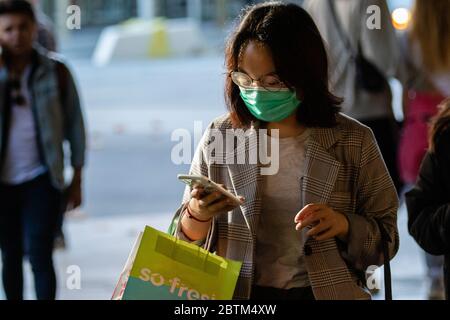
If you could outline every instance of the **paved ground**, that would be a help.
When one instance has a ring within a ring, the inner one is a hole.
[[[136,238],[138,234],[146,225],[150,225],[160,230],[166,231],[170,222],[171,214],[163,213],[150,215],[124,215],[112,217],[78,217],[70,218],[66,226],[66,232],[68,236],[68,251],[58,251],[55,256],[59,282],[58,299],[73,300],[99,300],[110,299],[119,275]],[[406,216],[403,209],[399,216],[399,227],[402,241],[399,253],[392,263],[394,298],[404,300],[420,300],[426,298],[426,288],[423,279],[424,271],[422,253],[406,232]],[[70,290],[66,283],[71,279],[71,266],[79,266],[81,273],[81,288]],[[32,279],[29,270],[30,265],[26,264],[26,299],[33,299]],[[383,299],[383,292],[380,292],[374,299]]]

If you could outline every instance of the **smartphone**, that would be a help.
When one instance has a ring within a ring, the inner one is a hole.
[[[192,187],[197,186],[201,186],[208,195],[214,192],[219,192],[227,198],[231,199],[235,205],[241,205],[244,203],[238,197],[234,195],[230,192],[208,178],[204,176],[188,175],[178,175],[178,179],[188,185]]]

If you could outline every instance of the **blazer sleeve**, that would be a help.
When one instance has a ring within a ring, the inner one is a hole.
[[[421,248],[431,254],[440,255],[448,253],[450,246],[450,203],[443,193],[445,188],[442,178],[443,173],[440,162],[433,154],[428,153],[425,157],[422,164],[418,180],[414,188],[406,194],[406,202],[408,210],[408,227],[409,231]]]
[[[196,150],[192,161],[190,170],[189,171],[189,175],[201,175],[209,178],[209,173],[208,158],[206,150],[209,143],[210,137],[210,133],[214,126],[212,122],[204,134]],[[176,211],[175,215],[169,228],[169,234],[176,236],[180,239],[189,242],[193,243],[199,246],[203,246],[206,240],[211,237],[215,238],[216,234],[212,234],[216,228],[210,228],[207,238],[202,240],[197,241],[193,241],[188,238],[184,234],[181,229],[177,231],[177,226],[180,222],[183,217],[186,205],[187,205],[191,198],[192,187],[186,185],[183,195],[180,207]],[[216,219],[214,218],[212,223],[216,223]],[[210,246],[214,248],[214,245]]]
[[[365,270],[370,266],[375,265],[379,266],[384,264],[384,258],[381,241],[381,233],[377,221],[384,226],[391,240],[389,247],[390,260],[394,257],[398,250],[399,246],[399,237],[397,225],[397,212],[399,203],[395,187],[386,167],[372,131],[367,128],[365,134],[362,145],[362,153],[359,168],[359,174],[356,183],[356,211],[352,214],[346,214],[349,221],[349,230],[347,246],[344,256],[356,269]]]

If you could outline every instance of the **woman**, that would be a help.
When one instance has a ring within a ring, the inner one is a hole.
[[[187,188],[174,220],[181,224],[180,238],[200,244],[207,239],[212,240],[213,249],[219,256],[244,262],[233,298],[240,299],[370,299],[370,295],[364,290],[364,272],[368,266],[383,264],[380,246],[380,233],[376,220],[380,221],[392,238],[389,249],[391,258],[395,255],[399,244],[396,223],[398,201],[395,189],[370,129],[339,113],[340,100],[328,91],[328,63],[323,41],[311,17],[298,5],[272,2],[250,7],[243,16],[227,47],[226,62],[229,74],[226,80],[226,97],[229,113],[213,121],[198,148],[191,167],[191,174],[207,176],[212,180],[223,185],[236,195],[243,196],[244,203],[237,208],[217,194],[206,195],[200,187]],[[263,135],[257,140],[275,140],[279,142],[279,150],[270,149],[272,157],[279,151],[279,167],[276,174],[263,174],[266,163],[249,161],[254,139],[263,130],[267,130],[269,136]],[[233,154],[209,151],[219,132],[225,139],[233,129],[244,130],[248,128],[244,148],[238,146]],[[227,161],[235,158],[245,158],[245,164]]]
[[[434,122],[431,128],[430,141],[430,149],[426,155],[421,167],[418,180],[413,190],[406,194],[406,200],[409,216],[409,220],[408,224],[410,233],[424,250],[430,254],[435,255],[445,255],[445,260],[444,269],[446,298],[449,299],[450,277],[449,271],[450,261],[450,170],[449,164],[450,162],[450,100],[446,100],[440,107],[441,111]]]
[[[450,97],[450,20],[448,14],[450,10],[450,2],[445,0],[430,1],[424,0],[416,0],[414,9],[411,28],[401,36],[400,40],[404,65],[401,77],[404,87],[404,107],[405,123],[400,143],[398,162],[402,180],[409,189],[413,186],[417,179],[421,163],[428,148],[428,128],[430,119],[434,117],[438,111],[437,107],[446,97]],[[436,257],[426,254],[426,260],[430,282],[428,299],[442,299],[444,295],[442,270],[443,262],[443,257]]]

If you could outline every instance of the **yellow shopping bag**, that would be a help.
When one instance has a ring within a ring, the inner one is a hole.
[[[232,299],[242,263],[223,258],[193,244],[188,243],[177,238],[147,226],[143,233],[138,240],[131,254],[123,273],[114,294],[113,299],[133,300],[228,300]]]

